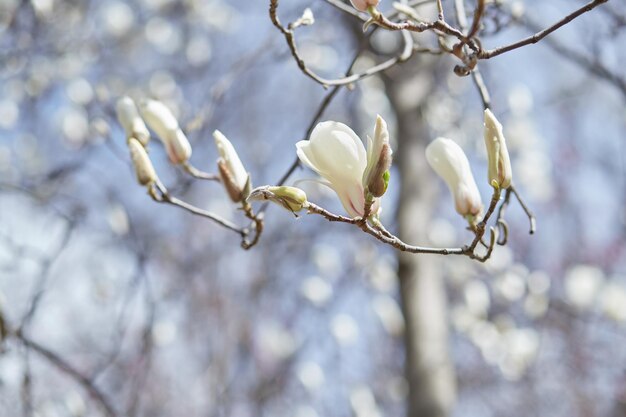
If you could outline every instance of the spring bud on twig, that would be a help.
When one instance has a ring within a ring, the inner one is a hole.
[[[511,185],[512,175],[512,170],[509,156],[503,132],[502,126],[491,111],[487,108],[484,113],[484,137],[487,150],[488,162],[488,177],[490,185],[497,189],[506,189]]]
[[[192,153],[192,148],[186,136],[179,126],[178,122],[172,113],[162,102],[155,100],[147,99],[140,102],[140,111],[146,123],[154,131],[164,144],[169,160],[174,164],[181,164],[189,160]]]
[[[157,179],[156,173],[150,159],[145,149],[139,141],[133,137],[128,140],[128,146],[135,171],[138,183],[145,186],[153,184]]]
[[[375,127],[373,140],[368,135],[367,160],[367,164],[363,176],[363,184],[366,193],[370,194],[374,197],[381,197],[385,192],[387,188],[389,179],[389,171],[392,161],[392,152],[389,143],[389,135],[386,122],[378,114]]]
[[[232,144],[219,130],[215,130],[213,134],[220,157],[217,162],[221,180],[225,188],[231,199],[235,202],[239,202],[246,198],[245,192],[249,185],[249,176]]]
[[[150,134],[133,100],[129,96],[124,96],[117,101],[116,108],[117,117],[119,122],[125,131],[127,139],[134,138],[140,142],[145,147],[148,143],[150,138]]]
[[[464,217],[472,224],[476,222],[482,213],[483,206],[481,200],[480,194],[471,171],[469,161],[460,146],[450,139],[438,138],[426,147],[426,157],[428,162],[436,172],[446,183],[454,198],[456,211]]]
[[[257,201],[268,200],[280,205],[294,214],[307,207],[308,203],[306,193],[302,190],[298,188],[289,186],[264,186],[253,189],[247,198],[247,201]]]

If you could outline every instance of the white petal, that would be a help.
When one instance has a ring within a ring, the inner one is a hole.
[[[139,107],[142,117],[151,129],[156,133],[167,147],[167,141],[169,136],[179,129],[178,122],[170,110],[162,102],[155,100],[147,99],[140,102]]]
[[[330,181],[334,178],[356,178],[360,181],[367,163],[367,157],[365,149],[359,137],[347,125],[337,122],[329,121],[319,123],[313,131],[310,138],[310,146],[302,148],[309,161],[319,173]]]
[[[248,175],[237,153],[232,144],[219,130],[215,130],[213,134],[218,151],[221,157],[223,158],[230,173],[233,177],[237,185],[242,189],[245,187],[247,181]]]
[[[455,201],[455,207],[458,213],[462,215],[478,215],[482,209],[482,204],[479,192],[470,167],[468,159],[462,149],[453,140],[442,138],[438,138],[426,147],[426,156],[427,160],[433,169],[443,178],[454,197]]]

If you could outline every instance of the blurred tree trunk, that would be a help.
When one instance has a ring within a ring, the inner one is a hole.
[[[398,273],[400,284],[402,306],[406,324],[405,338],[406,354],[405,372],[409,386],[408,417],[444,417],[450,414],[456,399],[456,381],[454,367],[449,355],[447,296],[441,266],[444,259],[439,256],[400,253]],[[393,159],[399,170],[402,182],[398,208],[398,235],[404,241],[417,244],[426,244],[428,226],[437,197],[437,186],[433,180],[435,176],[427,164],[424,153],[429,137],[428,127],[423,113],[423,109],[429,96],[428,92],[412,94],[407,93],[415,90],[415,65],[408,65],[397,72],[386,83],[388,94],[397,117],[397,150]],[[432,72],[434,67],[419,70]],[[430,79],[425,85],[431,85]]]

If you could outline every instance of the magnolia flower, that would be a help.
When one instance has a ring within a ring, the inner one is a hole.
[[[124,96],[117,101],[116,110],[118,120],[124,129],[127,138],[136,138],[144,147],[148,144],[150,137],[149,132],[143,120],[140,116],[137,108],[133,100],[129,96]]]
[[[381,197],[386,191],[389,179],[389,171],[392,161],[392,152],[389,143],[389,136],[386,121],[378,114],[374,132],[374,141],[368,135],[367,160],[367,165],[363,175],[362,182],[366,191],[375,197]]]
[[[264,186],[253,189],[246,200],[249,201],[259,201],[268,200],[277,204],[294,213],[300,211],[308,205],[306,193],[299,188],[287,186]]]
[[[488,157],[488,177],[490,185],[497,189],[505,189],[510,186],[512,178],[512,170],[509,156],[505,140],[503,133],[502,126],[491,111],[487,108],[484,113],[484,136]]]
[[[335,191],[347,213],[352,217],[360,217],[364,215],[365,197],[363,182],[364,173],[367,166],[367,154],[360,139],[351,128],[342,123],[331,121],[327,121],[318,124],[312,132],[309,140],[300,141],[296,145],[298,158],[306,165],[323,177],[322,183],[328,186]],[[377,214],[380,207],[379,199],[375,199],[371,209],[371,214]]]
[[[232,144],[219,130],[215,130],[213,134],[220,157],[217,162],[221,180],[231,199],[235,202],[239,202],[246,197],[245,192],[249,178],[249,176]]]
[[[180,164],[188,161],[192,153],[192,148],[186,136],[179,126],[178,122],[172,113],[162,102],[155,100],[148,99],[140,102],[140,111],[144,119],[150,128],[154,131],[164,144],[169,160],[174,164]]]
[[[470,221],[470,223],[474,223],[482,213],[483,208],[479,191],[471,171],[469,161],[460,146],[450,139],[438,138],[426,147],[426,157],[428,162],[438,175],[444,179],[454,198],[456,211]]]
[[[375,7],[379,4],[379,0],[351,0],[353,7],[360,11],[365,12],[370,7]]]
[[[130,138],[128,141],[128,145],[130,152],[137,179],[140,185],[151,185],[157,180],[157,176],[148,154],[142,144],[136,138]]]

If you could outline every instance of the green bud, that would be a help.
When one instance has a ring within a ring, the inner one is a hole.
[[[254,201],[261,201],[266,200],[278,204],[295,214],[308,206],[307,197],[305,192],[299,188],[288,186],[264,186],[256,188],[250,192],[247,198],[247,202]]]

